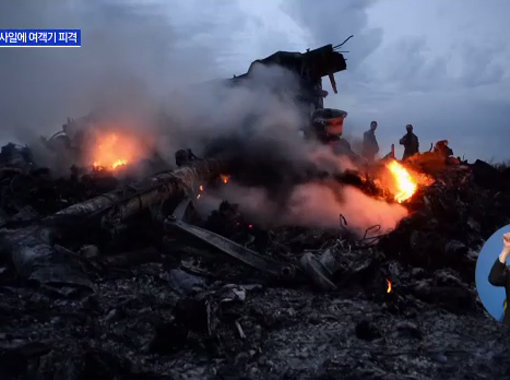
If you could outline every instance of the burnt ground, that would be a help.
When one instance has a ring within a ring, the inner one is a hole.
[[[145,264],[116,279],[99,280],[96,294],[74,299],[46,292],[42,289],[2,287],[2,331],[1,336],[3,378],[104,379],[184,379],[207,378],[230,379],[246,378],[261,379],[398,379],[483,379],[506,378],[510,370],[507,358],[509,331],[484,313],[479,304],[471,310],[449,310],[446,306],[420,300],[411,294],[400,296],[398,287],[393,291],[400,307],[395,310],[394,301],[374,301],[361,292],[345,295],[340,292],[321,293],[308,289],[265,288],[247,291],[245,302],[224,306],[222,321],[212,337],[201,331],[201,305],[190,305],[189,325],[199,324],[195,329],[179,328],[172,324],[180,297],[169,287],[166,270],[159,264]],[[237,319],[246,338],[242,339],[235,325]]]
[[[295,263],[305,250],[318,256],[328,249],[336,260],[333,279],[339,290],[323,291],[315,288],[312,281],[297,283],[276,282],[241,264],[227,260],[219,252],[211,252],[213,259],[197,258],[188,245],[157,244],[144,252],[146,258],[136,260],[102,246],[98,252],[91,248],[82,250],[83,266],[94,282],[94,291],[66,286],[48,286],[24,281],[4,259],[0,270],[0,379],[389,379],[483,379],[510,378],[510,331],[486,313],[477,296],[474,281],[474,269],[478,250],[492,232],[509,222],[510,202],[505,172],[476,163],[467,170],[453,169],[439,177],[435,184],[415,196],[408,207],[414,211],[395,231],[371,245],[366,241],[353,240],[336,231],[283,228],[271,232],[265,244],[267,255],[284,256]],[[67,189],[66,197],[24,197],[19,191],[15,197],[4,187],[4,219],[21,218],[20,206],[6,200],[21,199],[36,212],[52,212],[65,206],[58,202],[73,203],[116,184],[89,184],[85,195],[69,189],[69,183],[57,184],[50,182],[23,187],[52,194],[60,188]],[[387,278],[393,283],[392,293],[387,293]],[[35,199],[52,199],[38,204]]]

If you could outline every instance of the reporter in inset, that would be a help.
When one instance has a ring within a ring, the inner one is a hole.
[[[504,303],[504,313],[503,324],[510,326],[510,313],[507,306],[510,292],[510,274],[509,269],[506,265],[506,261],[510,255],[510,232],[503,234],[503,248],[499,256],[496,260],[490,272],[488,279],[490,284],[494,286],[501,286],[505,287],[506,297]]]

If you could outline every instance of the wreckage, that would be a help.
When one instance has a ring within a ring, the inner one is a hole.
[[[195,160],[186,166],[150,177],[140,182],[123,187],[70,206],[53,214],[37,220],[28,220],[30,225],[18,228],[12,228],[10,223],[5,224],[0,232],[0,242],[3,248],[3,253],[9,256],[19,275],[28,280],[48,284],[61,284],[93,287],[80,268],[77,254],[56,243],[57,237],[64,238],[71,236],[75,239],[82,239],[92,231],[100,229],[113,236],[124,227],[130,218],[150,210],[153,216],[153,222],[163,221],[165,226],[185,233],[232,257],[265,273],[286,282],[303,280],[302,275],[307,272],[317,284],[326,289],[336,289],[335,285],[328,279],[325,267],[308,255],[303,256],[301,266],[262,255],[233,241],[207,230],[187,224],[183,219],[195,196],[204,186],[222,178],[222,173],[229,172],[229,165],[224,160]],[[168,215],[163,214],[165,209],[173,210]]]
[[[279,51],[263,59],[257,60],[251,63],[247,73],[234,77],[231,81],[232,85],[238,85],[249,86],[258,67],[263,66],[277,66],[282,67],[297,75],[299,81],[300,93],[296,100],[301,103],[303,108],[309,109],[311,113],[316,109],[320,109],[324,108],[323,98],[328,95],[322,88],[322,78],[328,76],[334,92],[338,92],[334,74],[347,69],[346,61],[343,55],[338,50],[347,40],[343,43],[334,46],[330,44],[313,50],[308,50],[304,53],[296,52]],[[280,88],[281,91],[286,90]]]
[[[494,230],[507,223],[510,212],[510,170],[479,161],[472,164],[454,159],[443,143],[435,149],[400,163],[390,154],[371,167],[339,173],[308,172],[309,180],[355,187],[371,197],[402,205],[409,213],[390,233],[375,225],[358,235],[352,233],[350,219],[340,214],[337,228],[324,229],[287,226],[264,228],[245,221],[238,208],[226,200],[206,218],[197,215],[194,205],[207,197],[206,189],[234,184],[240,171],[234,156],[198,157],[186,148],[175,153],[176,169],[166,168],[138,181],[119,175],[131,167],[132,161],[115,164],[124,157],[90,157],[89,168],[73,168],[69,177],[53,178],[49,170],[38,166],[26,146],[6,145],[0,155],[0,264],[0,315],[0,374],[5,378],[26,378],[34,373],[49,379],[118,378],[231,378],[241,374],[253,379],[290,378],[403,378],[419,374],[419,378],[467,377],[484,367],[493,379],[508,374],[506,333],[490,323],[476,297],[473,278],[477,249]],[[257,64],[279,64],[301,75],[311,128],[327,125],[341,134],[342,111],[323,109],[320,78],[345,69],[345,61],[332,45],[304,53],[281,52],[253,64],[247,74],[232,79],[235,86],[249,79]],[[48,149],[65,146],[80,150],[79,139],[67,129],[77,124],[94,125],[93,118],[68,122],[65,130],[46,140]],[[382,173],[390,178],[391,186],[385,186]]]
[[[281,51],[275,53],[265,58],[252,62],[247,73],[237,76],[230,80],[233,86],[251,86],[258,68],[262,66],[276,66],[284,68],[294,74],[298,79],[299,90],[295,97],[295,101],[305,117],[309,119],[309,126],[303,131],[305,136],[309,138],[315,138],[324,143],[341,142],[339,153],[350,153],[350,147],[346,145],[346,141],[340,138],[343,131],[343,122],[348,113],[338,109],[324,108],[324,98],[329,95],[322,87],[322,78],[327,76],[335,94],[339,92],[334,74],[347,69],[346,60],[339,50],[352,36],[351,36],[342,43],[334,46],[330,44],[313,50],[308,49],[305,53]],[[276,87],[275,92],[284,92],[288,89]]]
[[[163,173],[150,178],[138,184],[112,191],[78,204],[73,205],[52,215],[39,220],[32,226],[14,230],[4,230],[2,236],[2,247],[9,252],[11,259],[17,269],[19,274],[29,280],[36,280],[43,283],[52,283],[85,284],[75,270],[70,270],[77,267],[71,263],[73,256],[62,252],[54,247],[54,237],[59,234],[80,231],[86,231],[95,223],[102,228],[108,229],[109,233],[114,233],[127,218],[169,200],[180,200],[187,196],[202,183],[207,182],[213,177],[219,175],[220,164],[215,161],[202,161],[190,167],[180,168],[173,172]]]
[[[213,177],[217,177],[223,172],[230,172],[227,168],[220,170],[218,161],[195,161],[190,167],[182,167],[176,171],[160,174],[140,183],[107,193],[69,207],[43,219],[33,226],[17,231],[8,231],[3,234],[3,243],[10,253],[12,261],[20,274],[26,278],[46,282],[77,282],[80,277],[72,269],[77,265],[65,264],[64,256],[69,262],[71,255],[63,256],[61,251],[52,248],[54,236],[91,225],[94,221],[111,232],[119,228],[128,217],[169,201],[176,202],[191,198],[192,192],[198,189],[198,184],[209,183]],[[278,52],[264,59],[253,62],[246,74],[236,77],[232,81],[234,85],[248,85],[258,65],[278,65],[298,75],[300,90],[296,99],[302,108],[312,110],[311,122],[316,131],[334,128],[337,135],[341,134],[341,125],[346,114],[342,111],[323,109],[323,98],[326,94],[322,89],[322,77],[327,75],[336,94],[337,90],[334,74],[347,68],[343,55],[336,51],[343,43],[334,47],[329,45],[304,53]],[[285,273],[296,273],[287,265],[279,265],[267,258],[258,258],[257,254],[218,237],[214,239],[213,232],[205,235],[190,227],[185,228],[182,221],[173,221],[174,227],[184,230],[205,241],[212,241],[216,239],[216,245],[241,260],[274,275]],[[48,149],[64,149],[75,154],[81,154],[86,138],[87,128],[98,119],[91,115],[76,121],[69,118],[61,131],[42,141]],[[26,149],[17,150],[12,146],[7,146],[3,151],[5,161],[18,167],[20,162],[27,162]],[[179,167],[197,157],[190,152],[182,156],[182,150],[176,153],[176,162]],[[127,164],[127,159],[109,159],[112,169]],[[103,168],[99,159],[94,159],[93,169]],[[102,139],[112,141],[118,139],[114,134]],[[64,265],[68,269],[56,270]]]
[[[105,373],[112,377],[127,373],[136,377],[185,373],[194,378],[216,371],[251,374],[255,378],[280,378],[291,371],[300,377],[314,373],[343,373],[345,366],[320,360],[321,356],[337,355],[344,360],[359,360],[360,348],[384,363],[402,366],[400,372],[417,371],[413,359],[419,356],[428,372],[441,377],[460,361],[472,367],[489,359],[476,357],[484,336],[502,337],[500,327],[491,325],[475,298],[473,275],[476,256],[473,251],[496,228],[505,223],[508,214],[510,177],[504,172],[482,162],[445,167],[434,173],[435,183],[418,189],[404,204],[414,212],[391,233],[380,237],[351,238],[341,229],[321,232],[313,229],[279,228],[271,232],[263,250],[257,251],[191,222],[192,206],[205,187],[218,183],[229,186],[228,162],[194,159],[178,168],[117,188],[48,214],[29,213],[13,204],[4,218],[1,234],[4,263],[11,262],[19,279],[28,284],[38,283],[39,287],[13,287],[12,272],[4,268],[0,275],[4,297],[0,305],[5,317],[3,330],[10,335],[0,336],[0,346],[6,357],[17,357],[15,369],[0,358],[1,373],[25,373],[32,368],[55,377],[73,379]],[[9,192],[9,183],[16,189],[23,173],[3,170],[1,180],[4,207],[17,197]],[[344,346],[328,343],[334,353],[315,352],[324,339],[335,342],[341,338]],[[154,244],[154,233],[149,240],[140,224],[165,237],[165,245]],[[195,354],[222,358],[225,362],[203,366]],[[53,182],[62,195],[73,181]],[[324,364],[301,366],[292,362],[304,358]],[[500,353],[507,349],[501,338],[490,349]],[[395,372],[377,364],[372,370],[392,376]],[[90,183],[72,187],[71,193],[81,194]],[[495,374],[505,370],[504,360],[492,366]],[[364,378],[368,372],[352,368],[350,372]],[[310,279],[322,292],[309,292]],[[127,251],[113,249],[127,239]],[[257,235],[256,228],[245,227],[251,236]],[[34,190],[42,184],[23,182]],[[301,331],[308,331],[306,340],[300,341]],[[29,341],[24,336],[36,331]],[[118,339],[127,336],[133,343]],[[281,352],[282,342],[289,348]],[[41,305],[56,305],[43,310]],[[396,338],[398,343],[383,343]],[[277,359],[283,364],[270,364]],[[245,359],[233,359],[242,354]]]
[[[211,231],[187,223],[185,217],[193,208],[193,198],[200,197],[203,187],[227,177],[224,173],[235,173],[243,168],[236,168],[237,157],[200,159],[189,150],[176,151],[175,158],[178,169],[165,171],[135,183],[131,183],[69,206],[45,217],[28,219],[21,228],[15,223],[5,223],[0,233],[3,250],[23,278],[43,283],[62,283],[92,287],[86,275],[80,269],[78,255],[57,242],[72,239],[82,240],[91,231],[101,231],[112,237],[129,228],[129,221],[145,213],[150,212],[150,223],[157,223],[167,229],[184,233],[233,258],[283,282],[301,282],[307,274],[316,285],[326,290],[337,289],[330,278],[332,274],[330,258],[325,261],[308,254],[303,255],[299,261],[277,260],[265,254],[261,254]],[[259,65],[278,65],[296,74],[299,79],[299,89],[296,99],[303,109],[310,109],[310,125],[321,142],[340,141],[343,128],[344,111],[323,108],[323,98],[326,94],[322,89],[322,77],[328,76],[336,94],[337,90],[334,74],[347,68],[343,55],[337,51],[344,43],[335,46],[329,45],[304,53],[278,52],[264,59],[252,62],[247,73],[232,79],[232,85],[250,86],[252,75]],[[367,174],[348,171],[331,175],[319,172],[309,172],[307,180],[331,178],[334,182],[357,187],[371,196],[385,197],[400,203],[412,197],[419,185],[429,185],[434,182],[429,176],[414,174],[412,178],[408,171],[388,155]],[[99,121],[98,115],[92,114],[79,120],[68,119],[62,130],[43,141],[47,149],[65,149],[82,154],[87,140],[88,128]],[[107,170],[115,170],[126,165],[132,161],[111,153],[122,146],[132,144],[125,138],[119,142],[117,134],[111,133],[104,138],[92,159],[93,177]],[[24,171],[31,170],[33,163],[28,148],[11,145],[3,147],[1,156],[4,163]],[[381,170],[386,170],[395,177],[395,186],[391,192],[372,181]],[[418,157],[409,168],[418,167],[421,161]],[[72,176],[76,182],[79,170],[75,168]]]

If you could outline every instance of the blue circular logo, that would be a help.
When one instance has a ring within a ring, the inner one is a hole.
[[[478,293],[481,300],[488,313],[494,317],[498,321],[503,322],[506,308],[506,296],[505,287],[510,285],[510,271],[507,266],[510,260],[506,261],[503,265],[499,258],[503,251],[504,247],[504,237],[503,235],[510,232],[510,224],[496,231],[485,243],[476,262],[475,279]],[[506,318],[510,320],[510,315]],[[506,311],[510,314],[510,313],[510,310]]]

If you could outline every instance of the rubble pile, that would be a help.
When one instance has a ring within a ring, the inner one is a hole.
[[[201,171],[212,176],[215,165],[208,171],[204,169],[205,162],[197,161],[174,171],[152,177],[159,187],[154,191],[154,181],[141,183],[115,177],[107,171],[82,173],[74,167],[70,176],[56,179],[48,170],[36,168],[25,155],[15,161],[6,152],[0,159],[0,234],[2,254],[0,268],[0,379],[304,379],[354,379],[503,378],[510,376],[508,353],[510,332],[486,313],[475,293],[474,268],[479,248],[494,230],[510,222],[509,171],[478,161],[473,164],[452,165],[434,173],[435,184],[420,189],[405,205],[411,213],[390,233],[381,237],[373,233],[361,238],[348,232],[340,222],[337,230],[283,227],[267,231],[245,222],[236,206],[225,202],[205,220],[194,213],[190,200],[183,195],[171,208],[161,201],[156,208],[148,201],[161,196],[182,187]],[[121,228],[112,228],[111,220],[122,221]],[[104,205],[98,211],[85,205]],[[136,208],[129,200],[136,196]]]
[[[450,266],[460,270],[474,263],[476,252],[487,238],[496,230],[510,222],[510,195],[508,191],[510,178],[504,170],[499,171],[485,162],[477,160],[474,164],[448,167],[448,169],[435,174],[435,184],[422,189],[409,203],[409,208],[414,211],[410,217],[403,221],[397,229],[387,236],[382,244],[388,254],[395,254],[402,260],[428,268]]]

